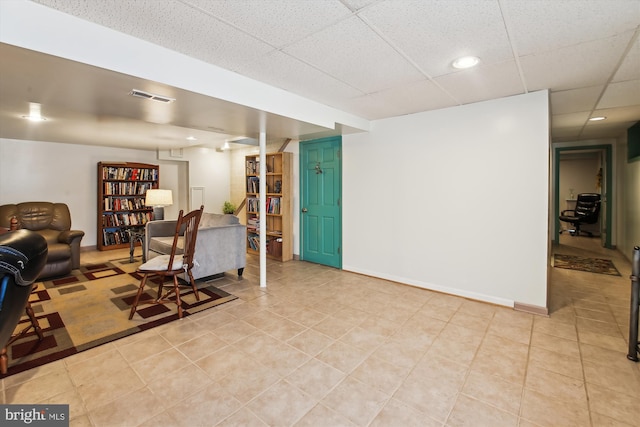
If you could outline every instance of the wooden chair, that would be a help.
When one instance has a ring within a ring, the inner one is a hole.
[[[131,308],[129,319],[133,318],[148,278],[156,276],[162,281],[159,285],[157,297],[154,303],[166,304],[175,302],[167,298],[174,293],[178,312],[178,317],[182,318],[182,308],[180,296],[180,285],[177,278],[181,273],[186,273],[197,300],[199,301],[198,291],[191,271],[194,263],[194,253],[198,228],[204,207],[202,205],[199,210],[195,210],[185,215],[180,211],[176,226],[171,253],[153,258],[138,267],[137,272],[143,274],[138,291]],[[164,282],[168,276],[173,278],[173,287],[163,295]]]

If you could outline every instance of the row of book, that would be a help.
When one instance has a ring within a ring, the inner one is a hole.
[[[108,245],[127,244],[130,242],[130,238],[129,234],[126,230],[123,229],[119,230],[103,230],[103,245],[108,246]]]
[[[103,227],[126,226],[130,226],[143,225],[147,222],[152,220],[152,212],[129,212],[131,213],[111,214],[107,214],[102,216]]]
[[[247,193],[259,193],[259,178],[257,177],[248,177],[247,180]]]
[[[281,214],[281,197],[267,197],[266,204],[267,214]],[[247,212],[259,213],[260,209],[260,198],[247,198]]]
[[[150,182],[104,182],[104,195],[145,195],[147,190],[153,188],[154,183]]]
[[[125,167],[114,167],[104,166],[102,170],[102,175],[103,179],[118,180],[137,180],[158,181],[158,170],[156,169],[137,168]]]
[[[259,169],[260,169],[258,160],[256,160],[250,159],[246,161],[246,175],[255,175],[259,173]]]
[[[116,211],[137,210],[148,209],[145,204],[145,200],[143,197],[131,198],[126,198],[104,197],[104,211]]]
[[[260,238],[258,234],[249,233],[247,236],[248,242],[251,249],[255,251],[259,251],[260,245]]]

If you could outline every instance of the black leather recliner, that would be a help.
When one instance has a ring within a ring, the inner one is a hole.
[[[578,195],[575,209],[562,211],[559,217],[560,221],[569,222],[574,228],[568,232],[572,235],[580,235],[582,231],[581,229],[581,225],[586,224],[594,224],[598,222],[601,202],[601,195],[596,193],[582,193]],[[591,236],[593,235],[590,231],[584,231]]]
[[[35,232],[27,230],[17,230],[0,234],[0,349],[4,349],[11,337],[25,309],[33,284],[45,266],[47,259],[47,243],[44,237]]]

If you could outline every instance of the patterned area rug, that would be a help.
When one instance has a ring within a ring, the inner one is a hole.
[[[37,319],[44,333],[44,339],[40,342],[33,330],[13,343],[8,350],[8,373],[0,378],[12,375],[74,354],[123,337],[167,323],[178,319],[176,304],[139,304],[138,309],[132,320],[128,319],[130,307],[138,288],[141,276],[134,272],[140,262],[130,263],[128,258],[106,263],[84,266],[65,277],[37,283],[37,288],[31,295],[30,300]],[[207,283],[198,284],[200,301],[196,301],[193,291],[188,288],[181,288],[181,297],[184,317],[236,299],[236,297]],[[146,286],[141,301],[150,301],[156,296],[157,282]],[[20,331],[31,323],[25,314],[15,330]]]
[[[620,276],[620,274],[614,265],[612,261],[607,259],[591,258],[570,255],[554,254],[554,267],[559,268],[582,271],[615,276]]]

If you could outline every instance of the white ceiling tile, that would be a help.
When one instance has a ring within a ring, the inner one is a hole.
[[[567,127],[557,128],[553,129],[553,142],[568,141],[577,140],[579,137],[582,130],[582,125],[577,127]]]
[[[402,115],[431,110],[450,107],[457,105],[456,101],[431,81],[424,79],[419,81],[408,83],[388,90],[344,100],[339,106],[348,110],[355,110],[361,116],[371,120]]]
[[[526,83],[529,90],[549,89],[556,90],[564,90],[605,84],[612,74],[628,42],[628,36],[621,35],[563,48],[548,52],[521,57],[520,61],[524,74]]]
[[[456,98],[459,102],[464,104],[481,101],[489,98],[497,98],[524,93],[524,88],[521,82],[517,67],[514,61],[507,61],[502,63],[486,65],[438,77],[433,79]]]
[[[579,111],[590,111],[594,108],[600,94],[605,86],[594,86],[590,87],[551,92],[550,98],[551,102],[551,110],[552,114],[562,114]]]
[[[367,93],[376,92],[409,81],[414,81],[423,77],[415,68],[380,38],[357,17],[342,21],[330,27],[284,49],[285,52],[313,65],[340,80]]]
[[[415,0],[413,1],[386,1],[368,8],[361,13],[362,17],[381,32],[396,46],[413,60],[431,77],[447,74],[456,71],[451,66],[452,61],[461,56],[472,55],[480,57],[484,64],[504,61],[513,58],[507,35],[497,2],[477,1],[431,1]]]
[[[592,40],[610,37],[636,28],[640,21],[640,2],[635,0],[503,0],[499,3],[504,6],[506,19],[509,24],[518,53],[522,55],[545,52],[563,47],[579,44]]]
[[[588,135],[590,139],[604,138],[611,137],[612,134],[618,136],[626,134],[626,130],[634,124],[633,122],[624,123],[622,127],[620,124],[608,124],[600,122],[589,122],[585,127],[583,131],[583,135]]]
[[[580,113],[561,114],[557,114],[552,115],[551,125],[553,129],[561,128],[566,127],[572,127],[583,126],[589,118],[589,112],[578,112]]]
[[[631,48],[620,67],[616,73],[613,79],[614,82],[618,82],[628,80],[640,79],[640,38],[637,38],[634,44]]]
[[[308,1],[274,0],[244,0],[240,1],[216,0],[187,0],[186,3],[190,4],[237,27],[274,46],[281,47],[306,37],[337,21],[349,17],[352,12],[338,0]]]
[[[603,109],[598,109],[593,112],[593,116],[603,116],[607,117],[606,123],[616,123],[634,121],[638,121],[640,117],[640,104],[632,106],[626,107],[622,107]]]
[[[616,107],[617,106],[631,106],[640,104],[640,79],[609,84],[602,97],[597,107],[599,109]]]
[[[268,84],[335,107],[336,100],[352,98],[363,95],[363,92],[340,81],[280,51],[273,51],[266,55],[258,56],[235,71],[252,78],[258,79]]]

